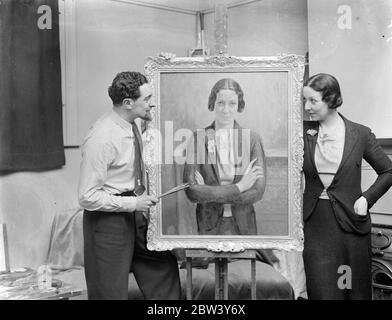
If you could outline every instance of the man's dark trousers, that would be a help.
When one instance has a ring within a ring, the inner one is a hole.
[[[177,260],[173,253],[167,252],[149,251],[146,246],[146,240],[147,222],[141,212],[126,213],[92,212],[85,210],[83,218],[85,272],[89,300],[104,300],[108,299],[123,300],[128,299],[128,281],[129,273],[133,272],[140,289],[145,299],[180,299],[181,291]]]

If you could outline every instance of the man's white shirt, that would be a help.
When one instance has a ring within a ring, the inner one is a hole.
[[[125,192],[134,190],[135,183],[134,170],[135,153],[134,140],[135,138],[132,129],[132,125],[123,119],[113,110],[99,118],[90,129],[82,145],[82,159],[78,193],[80,205],[87,210],[92,211],[123,212],[133,212],[136,208],[136,197],[126,197],[114,196]]]

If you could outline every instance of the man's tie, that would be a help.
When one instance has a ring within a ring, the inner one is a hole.
[[[142,139],[139,131],[137,126],[133,121],[132,123],[132,129],[134,134],[135,140],[134,138],[135,152],[134,170],[135,174],[135,184],[134,193],[138,196],[144,193],[145,189],[144,182],[144,174],[145,170],[143,161],[142,160],[142,151],[143,153]]]

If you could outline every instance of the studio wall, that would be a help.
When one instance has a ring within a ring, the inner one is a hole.
[[[292,54],[305,55],[308,50],[307,27],[307,0],[262,0],[264,1],[254,2],[248,5],[239,6],[228,9],[228,54],[236,56],[271,56],[281,54]],[[211,49],[211,53],[214,54],[214,13],[209,13],[205,15],[206,35],[206,45]]]
[[[372,128],[378,138],[392,138],[392,93],[390,86],[392,79],[392,2],[388,0],[367,1],[363,0],[331,0],[327,1],[309,0],[308,7],[309,61],[310,74],[325,72],[335,75],[340,83],[344,102],[341,112],[353,121],[361,123]]]

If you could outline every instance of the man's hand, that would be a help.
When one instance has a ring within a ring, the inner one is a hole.
[[[239,189],[241,193],[248,190],[253,186],[257,179],[262,178],[263,176],[263,171],[261,167],[259,166],[254,166],[249,170],[247,169],[244,174],[240,181],[236,184]],[[250,163],[250,167],[253,164],[255,160]]]
[[[158,199],[154,196],[144,194],[142,195],[137,197],[136,200],[136,211],[138,211],[147,212],[150,207],[155,205],[158,201]]]
[[[176,58],[176,55],[173,53],[165,52],[161,52],[159,55],[159,57],[166,59],[166,60],[170,60]]]
[[[354,204],[354,209],[355,213],[359,215],[364,216],[367,214],[368,204],[367,200],[365,197],[361,196],[359,199],[358,198]]]

